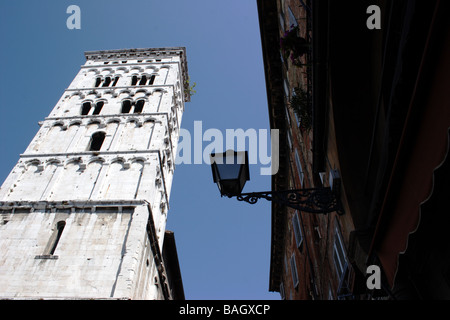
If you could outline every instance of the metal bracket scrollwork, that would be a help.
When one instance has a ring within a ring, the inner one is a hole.
[[[313,189],[302,189],[281,191],[244,193],[237,195],[228,195],[228,197],[236,196],[238,201],[244,201],[251,204],[255,204],[261,198],[278,203],[301,211],[318,214],[325,214],[333,212],[336,212],[340,215],[344,214],[342,206],[336,194],[329,188],[315,188]]]

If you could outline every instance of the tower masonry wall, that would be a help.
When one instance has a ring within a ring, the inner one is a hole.
[[[16,298],[171,299],[161,255],[169,206],[170,193],[175,166],[175,158],[184,104],[190,98],[186,94],[187,67],[184,48],[161,48],[85,52],[87,60],[47,117],[41,121],[39,130],[0,188],[0,298]]]
[[[79,298],[88,297],[93,299],[126,298],[133,297],[133,289],[140,282],[136,278],[136,273],[142,268],[149,269],[146,294],[140,298],[157,299],[157,290],[149,279],[155,274],[154,264],[150,265],[153,258],[148,239],[140,230],[144,229],[149,214],[145,207],[113,213],[114,208],[109,207],[92,212],[86,208],[72,213],[70,209],[36,210],[30,213],[1,213],[0,231],[2,235],[0,239],[0,279],[1,287],[0,298]],[[65,221],[65,227],[58,246],[52,255],[46,253],[46,248],[58,221]]]

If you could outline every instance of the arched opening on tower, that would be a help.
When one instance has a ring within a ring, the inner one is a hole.
[[[142,113],[145,102],[145,100],[138,100],[135,105],[134,112],[135,113]]]
[[[153,74],[150,78],[149,83],[149,85],[153,85],[154,81],[156,76],[154,75]]]
[[[111,77],[106,77],[104,82],[102,86],[103,87],[108,87],[110,85],[111,81]]]
[[[82,108],[81,115],[88,115],[91,108],[91,102],[85,102],[84,104],[83,102]]]
[[[131,101],[129,100],[124,100],[122,103],[122,108],[121,112],[124,113],[129,113],[131,109],[132,105]]]
[[[90,142],[90,144],[88,150],[91,151],[98,151],[100,150],[105,138],[106,133],[101,131],[99,132],[95,132],[92,136]]]
[[[114,81],[112,85],[114,87],[115,87],[119,79],[119,78],[117,75],[114,79]]]
[[[147,81],[147,78],[144,74],[141,78],[139,85],[145,85]]]
[[[96,78],[95,87],[99,87],[102,81],[101,77],[98,77]]]
[[[97,102],[96,106],[93,112],[93,115],[97,115],[100,114],[101,111],[104,104],[104,102],[102,101],[98,101],[100,102]]]
[[[137,76],[133,76],[132,79],[131,85],[133,86],[137,84],[138,79]]]

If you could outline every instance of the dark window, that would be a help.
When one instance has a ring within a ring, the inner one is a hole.
[[[135,105],[134,113],[142,113],[145,102],[144,100],[138,100]]]
[[[155,75],[152,75],[149,82],[149,85],[152,85],[153,84],[155,79]]]
[[[116,86],[117,82],[118,82],[119,78],[120,77],[116,76],[112,85],[113,87]]]
[[[141,78],[139,85],[145,85],[147,81],[147,78],[144,74]]]
[[[130,100],[124,100],[122,103],[122,108],[121,112],[124,113],[129,113],[131,109],[131,107],[132,105]]]
[[[100,102],[97,102],[96,106],[93,112],[93,115],[97,115],[100,114],[102,108],[104,104],[104,102],[102,101],[98,101]]]
[[[96,78],[95,87],[99,87],[102,81],[103,80],[99,77]]]
[[[91,102],[85,102],[84,104],[83,102],[82,108],[81,115],[88,115],[91,108]]]
[[[107,87],[109,86],[111,82],[111,78],[110,77],[106,77],[104,82],[102,86],[103,87]]]
[[[59,221],[57,224],[57,228],[55,231],[56,234],[54,234],[53,244],[52,245],[49,252],[50,255],[53,255],[55,251],[62,234],[64,228],[66,224],[65,221]]]
[[[105,138],[105,132],[97,132],[92,135],[89,148],[89,151],[98,151],[100,150],[102,145]]]
[[[132,79],[131,85],[133,86],[137,84],[138,79],[137,76],[133,76]]]

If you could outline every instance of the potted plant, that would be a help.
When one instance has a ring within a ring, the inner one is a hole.
[[[310,131],[312,124],[312,116],[311,105],[309,97],[307,93],[303,88],[299,87],[294,87],[294,93],[290,101],[290,105],[296,114],[298,118],[300,123],[300,127],[301,131]]]
[[[284,58],[290,57],[290,58],[294,65],[301,65],[299,58],[305,54],[308,50],[310,46],[307,42],[305,38],[299,36],[299,27],[292,25],[290,29],[286,31],[280,39],[280,47],[283,53]]]

